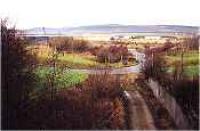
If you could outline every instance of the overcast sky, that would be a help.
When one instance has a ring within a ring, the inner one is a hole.
[[[0,17],[9,17],[12,23],[16,24],[17,28],[22,28],[43,27],[41,26],[50,27],[63,27],[78,26],[87,25],[110,24],[138,25],[149,25],[168,24],[200,26],[200,0],[0,0]]]

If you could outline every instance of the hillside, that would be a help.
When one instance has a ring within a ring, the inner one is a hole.
[[[113,24],[109,24],[107,25],[100,25],[84,26],[68,28],[64,27],[65,28],[47,28],[39,27],[25,30],[26,34],[44,34],[44,32],[47,34],[76,34],[93,33],[132,33],[130,32],[137,33],[176,33],[174,32],[183,33],[198,33],[198,27],[190,26],[171,25],[123,25]]]

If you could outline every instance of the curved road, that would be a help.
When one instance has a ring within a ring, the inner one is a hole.
[[[129,52],[133,54],[133,57],[134,55],[137,61],[138,59],[139,63],[139,64],[134,66],[126,67],[110,69],[71,69],[69,70],[76,71],[77,71],[89,74],[105,74],[106,72],[110,74],[121,74],[136,73],[140,73],[142,65],[143,65],[144,59],[144,53],[137,52],[137,51],[133,49],[129,49]]]
[[[154,130],[156,129],[154,121],[151,113],[146,103],[143,98],[138,91],[124,91],[124,93],[127,98],[129,102],[128,109],[130,114],[129,115],[130,123],[130,128],[136,130],[148,130],[146,129]],[[133,57],[134,55],[137,61],[138,59],[139,63],[139,64],[134,66],[118,68],[116,69],[70,69],[74,71],[80,71],[89,74],[102,74],[106,73],[113,74],[117,74],[115,75],[121,74],[136,73],[140,73],[141,71],[142,66],[144,62],[144,57],[145,57],[144,53],[140,53],[134,50],[129,49],[129,52],[133,54]]]

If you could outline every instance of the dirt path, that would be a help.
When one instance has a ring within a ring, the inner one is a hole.
[[[157,129],[155,128],[153,118],[149,109],[144,100],[138,91],[134,90],[136,91],[125,91],[125,93],[128,98],[130,102],[129,106],[130,118],[130,124],[129,124],[131,129],[141,130],[145,129],[145,130],[149,129],[153,130]]]
[[[177,128],[176,124],[175,124],[173,119],[170,115],[168,111],[162,103],[160,103],[160,100],[156,98],[153,92],[149,86],[144,82],[146,80],[142,79],[137,79],[137,87],[136,89],[140,94],[143,98],[143,99],[146,103],[152,115],[156,129],[161,130],[176,130]]]

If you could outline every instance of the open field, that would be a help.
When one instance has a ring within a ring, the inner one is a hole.
[[[198,76],[199,74],[199,51],[188,51],[184,53],[183,58],[183,71],[184,75],[189,76],[187,77]],[[172,54],[165,56],[166,64],[168,67],[168,72],[173,72],[175,68],[175,67],[178,63],[180,66],[182,58],[181,56],[181,52],[177,52],[176,54]]]
[[[199,75],[199,67],[200,69],[199,65],[194,65],[190,66],[186,66],[182,67],[185,68],[183,70],[183,74],[188,77],[198,77]],[[167,72],[170,73],[174,72],[175,68],[173,67],[168,67]]]
[[[199,51],[188,51],[184,53],[183,58],[183,65],[189,66],[190,65],[198,65],[199,63]],[[181,56],[181,52],[177,52],[179,53],[169,55],[165,57],[166,61],[167,61],[167,65],[173,65],[177,62],[180,62],[182,58]]]
[[[48,78],[51,79],[49,78],[55,74],[54,85],[57,88],[67,88],[75,85],[80,83],[86,79],[87,77],[87,75],[83,73],[72,71],[66,70],[62,70],[58,68],[57,67],[55,72],[54,73],[54,69],[50,67],[37,67],[34,71],[34,72],[38,78],[38,81],[36,87],[38,88],[42,88],[46,86],[47,84]]]
[[[50,67],[38,67],[34,69],[33,72],[34,73],[36,78],[37,78],[34,83],[34,87],[33,91],[30,92],[30,99],[33,99],[38,97],[38,94],[40,94],[42,89],[43,90],[44,90],[48,88],[50,89],[50,85],[57,90],[64,89],[69,89],[73,87],[78,84],[82,83],[84,81],[88,78],[88,75],[80,72],[75,71],[63,70],[59,69],[61,68],[56,68],[56,70]]]
[[[71,68],[80,68],[78,69],[87,68],[99,68],[110,67],[117,68],[131,66],[135,65],[138,63],[135,61],[129,61],[125,66],[122,62],[110,63],[101,63],[97,61],[95,56],[94,56],[89,52],[77,53],[79,52],[70,53],[72,52],[65,52],[64,55],[59,53],[56,61],[57,65],[65,66]],[[51,60],[51,58],[53,51],[52,49],[47,47],[48,46],[42,45],[44,46],[30,46],[26,48],[29,49],[30,53],[35,54],[37,57],[38,62],[41,64],[47,64],[45,63],[49,60]]]

